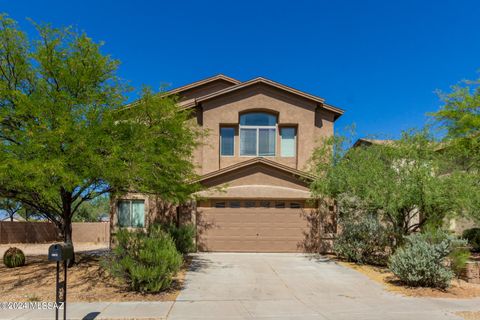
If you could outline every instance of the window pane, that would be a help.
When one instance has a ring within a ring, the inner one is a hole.
[[[240,201],[233,201],[229,202],[230,209],[231,208],[240,208]]]
[[[301,204],[297,202],[290,202],[290,208],[301,208]]]
[[[274,156],[275,154],[275,136],[276,130],[272,128],[273,129],[259,129],[259,156]]]
[[[275,208],[285,208],[285,202],[282,201],[282,202],[277,201],[275,204]]]
[[[138,200],[136,201],[132,201],[132,212],[131,217],[132,221],[131,226],[134,227],[144,227],[144,218],[145,214],[144,209],[144,202],[143,200],[139,201]]]
[[[257,140],[257,129],[241,129],[240,132],[240,155],[251,155],[255,156],[257,154],[256,150],[257,144],[256,138]]]
[[[130,201],[119,201],[118,204],[118,223],[120,227],[129,227],[130,225]]]
[[[291,157],[295,156],[295,148],[296,150],[295,141],[295,128],[281,128],[281,156],[284,157]]]
[[[215,205],[216,208],[225,208],[226,204],[225,206],[225,202],[216,202]]]
[[[264,113],[249,113],[240,116],[240,124],[243,125],[264,126],[275,126],[277,119],[275,115]]]
[[[260,204],[261,207],[268,208],[270,207],[270,201],[261,201]]]
[[[221,142],[221,155],[224,156],[233,156],[234,154],[234,128],[221,128],[220,130]]]
[[[246,208],[251,208],[255,207],[255,201],[245,201],[245,203],[244,204]]]

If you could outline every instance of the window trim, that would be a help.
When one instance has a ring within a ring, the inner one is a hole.
[[[219,136],[220,140],[220,150],[219,148],[220,157],[231,157],[229,158],[235,157],[235,146],[236,148],[235,141],[235,132],[236,128],[233,126],[220,126]],[[233,129],[233,154],[231,155],[223,155],[222,152],[222,135],[221,133],[222,129]]]

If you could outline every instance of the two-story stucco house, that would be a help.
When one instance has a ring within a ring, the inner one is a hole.
[[[315,201],[310,201],[309,182],[313,178],[305,170],[313,150],[324,138],[334,134],[334,124],[344,111],[328,104],[323,99],[264,78],[258,78],[243,82],[221,75],[217,75],[170,91],[180,97],[180,107],[194,109],[194,121],[209,132],[204,144],[197,148],[194,156],[201,178],[199,182],[206,188],[197,195],[199,200],[178,208],[162,208],[157,197],[131,193],[112,201],[112,228],[137,226],[144,227],[157,215],[170,215],[182,223],[189,220],[197,226],[197,245],[199,251],[274,252],[294,252],[316,250],[320,241],[332,238],[332,227],[318,222]]]

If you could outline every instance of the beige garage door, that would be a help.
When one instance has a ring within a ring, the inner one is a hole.
[[[301,201],[286,201],[280,200],[276,201],[240,200],[212,200],[197,209],[199,213],[197,221],[199,250],[204,251],[235,252],[302,252],[306,236],[309,232],[309,225],[304,215],[311,208],[305,208],[305,203]]]

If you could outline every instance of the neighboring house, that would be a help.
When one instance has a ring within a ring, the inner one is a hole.
[[[167,206],[157,196],[132,193],[112,200],[111,217],[113,232],[119,227],[145,227],[153,221],[173,219],[180,223],[191,222],[197,226],[197,246],[199,251],[274,252],[291,252],[316,251],[329,245],[335,233],[333,218],[325,218],[320,222],[316,202],[311,200],[309,183],[313,177],[305,171],[313,150],[324,138],[334,135],[334,123],[343,114],[342,110],[326,103],[323,99],[264,78],[242,82],[222,75],[218,75],[169,91],[179,96],[181,108],[194,109],[193,121],[209,132],[205,142],[195,150],[194,161],[198,166],[199,182],[205,189],[196,195],[198,200],[179,207]]]
[[[471,219],[463,217],[448,219],[445,222],[445,226],[452,232],[456,234],[462,234],[464,230],[476,227],[479,227],[477,223]],[[353,144],[352,148],[363,147],[367,147],[373,145],[387,145],[391,144],[396,140],[380,139],[374,139],[360,138]],[[410,221],[411,224],[415,224],[419,222],[420,216],[417,214],[415,212],[413,217]],[[436,152],[442,152],[445,147],[443,144],[439,144],[438,149],[436,149]]]

